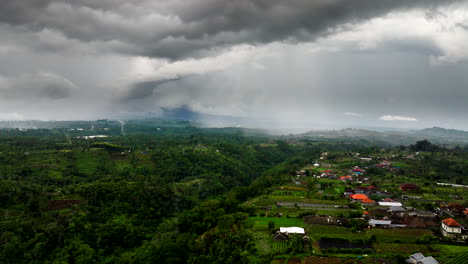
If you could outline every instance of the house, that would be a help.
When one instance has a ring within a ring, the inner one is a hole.
[[[359,200],[360,201],[367,199],[369,199],[369,197],[367,195],[363,194],[356,194],[348,196],[353,199],[355,201]]]
[[[360,174],[364,172],[364,170],[356,166],[356,167],[353,168],[352,171],[353,172],[357,174]]]
[[[332,170],[328,169],[323,171],[325,172],[323,173],[332,173]]]
[[[379,202],[379,204],[378,202],[379,206],[389,206],[387,207],[397,206],[401,207],[403,206],[402,203],[398,202]]]
[[[340,180],[344,182],[352,180],[352,177],[348,175],[349,176],[342,176],[341,175]]]
[[[388,210],[389,212],[396,213],[403,212],[407,210],[400,206],[391,206]]]
[[[370,225],[368,226],[377,227],[389,227],[391,224],[391,220],[377,220],[372,219],[370,220],[369,220],[368,224]]]
[[[287,241],[289,239],[289,235],[286,233],[282,233],[279,231],[277,231],[274,236],[273,239],[275,241],[279,241],[279,242],[283,241]]]
[[[385,160],[383,161],[379,164],[377,165],[380,167],[387,168],[391,166],[391,163],[389,161]]]
[[[280,227],[280,231],[281,233],[294,234],[298,234],[305,235],[305,231],[304,228],[298,227]]]
[[[368,198],[367,199],[363,199],[361,203],[364,205],[374,205],[375,203],[375,201]]]
[[[453,214],[458,215],[463,215],[465,210],[465,207],[457,203],[449,203],[446,208]]]
[[[466,230],[463,230],[461,225],[455,220],[453,218],[449,218],[442,220],[441,227],[442,236],[457,239],[467,239],[468,237],[468,233],[467,235]]]
[[[274,241],[286,241],[289,239],[290,235],[305,235],[305,233],[304,228],[298,227],[280,227],[280,230],[276,232],[273,238]]]
[[[415,191],[419,189],[420,188],[416,185],[411,183],[404,183],[406,184],[401,184],[399,187],[400,190],[405,191]]]
[[[421,253],[418,252],[410,256],[406,261],[407,263],[416,264],[439,264],[439,262],[431,256],[426,257]]]
[[[366,157],[360,157],[360,160],[365,162],[369,162],[372,161],[372,158]]]

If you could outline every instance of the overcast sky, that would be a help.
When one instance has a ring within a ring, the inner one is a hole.
[[[239,117],[247,125],[304,128],[375,127],[417,128],[438,126],[468,130],[468,0],[352,0],[98,0],[2,0],[0,4],[0,120],[34,119],[61,120],[136,117],[148,112],[160,113],[162,109],[188,108],[198,113]]]

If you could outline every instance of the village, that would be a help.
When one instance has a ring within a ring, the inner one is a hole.
[[[377,153],[377,155],[363,157],[358,153],[324,153],[314,163],[291,173],[291,182],[273,189],[267,194],[256,198],[246,203],[258,209],[248,218],[247,223],[257,236],[259,251],[268,254],[278,255],[278,263],[290,258],[307,263],[322,263],[324,258],[343,257],[343,261],[358,257],[362,263],[395,263],[385,257],[396,257],[408,263],[461,263],[468,260],[468,210],[467,206],[468,186],[439,183],[433,183],[417,177],[411,178],[402,170],[411,170],[413,164],[419,164],[424,161],[424,153]],[[310,256],[302,258],[294,256],[301,252]]]

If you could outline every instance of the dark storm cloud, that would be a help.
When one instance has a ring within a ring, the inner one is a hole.
[[[49,73],[39,73],[37,74],[24,74],[20,76],[7,78],[2,77],[3,82],[0,82],[0,94],[5,98],[11,98],[16,100],[22,98],[40,98],[52,100],[55,100],[67,98],[71,96],[73,90],[78,89],[72,82],[61,76]]]
[[[0,22],[16,26],[32,31],[41,31],[47,28],[68,38],[91,44],[104,43],[108,50],[115,52],[157,57],[178,58],[200,55],[204,53],[242,43],[258,44],[276,41],[294,41],[310,40],[321,34],[325,34],[339,24],[356,22],[384,14],[397,9],[420,7],[428,8],[460,1],[452,0],[353,0],[295,0],[291,1],[277,0],[209,0],[135,1],[110,0],[94,1],[85,0],[69,1],[49,1],[45,0],[35,1],[19,0],[21,1],[1,1],[0,6]]]
[[[134,83],[126,93],[121,100],[121,102],[123,102],[142,99],[147,99],[152,97],[154,92],[158,87],[162,85],[170,82],[179,80],[181,78],[175,78],[171,79],[156,81],[146,81]]]

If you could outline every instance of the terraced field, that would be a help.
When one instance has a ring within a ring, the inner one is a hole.
[[[468,263],[468,253],[463,253],[465,254],[448,255],[444,255],[436,258],[439,262],[441,264],[457,264]]]

